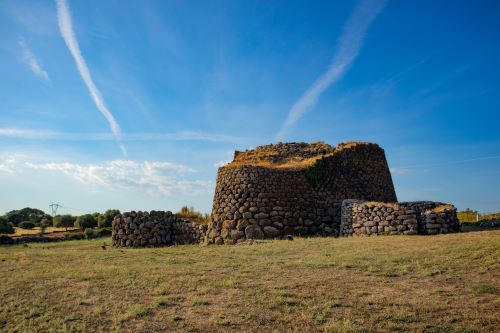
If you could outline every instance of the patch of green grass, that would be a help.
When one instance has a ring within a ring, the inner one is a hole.
[[[483,284],[476,287],[475,288],[476,291],[481,294],[495,294],[497,293],[497,289],[495,287],[485,284]]]
[[[386,319],[391,322],[398,323],[412,323],[417,321],[417,318],[416,320],[415,316],[407,314],[392,314],[388,316],[387,315]]]
[[[206,306],[210,304],[208,301],[204,300],[195,300],[194,302],[193,300],[193,305],[196,306]]]
[[[145,316],[148,314],[148,310],[142,305],[138,304],[134,304],[128,308],[126,312],[120,319],[120,321],[125,321],[136,318],[140,318]]]
[[[153,304],[154,307],[160,307],[172,305],[175,303],[169,301],[166,297],[160,297],[156,299]]]

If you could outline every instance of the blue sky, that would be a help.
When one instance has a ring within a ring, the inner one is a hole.
[[[1,0],[0,13],[0,213],[28,206],[49,210],[48,204],[59,201],[62,213],[78,214],[114,208],[125,210],[176,209],[189,204],[205,212],[210,212],[218,165],[232,159],[232,152],[278,141],[324,141],[331,144],[353,140],[376,142],[385,149],[399,200],[438,200],[455,204],[460,209],[471,208],[483,211],[500,211],[500,41],[500,3],[496,1],[182,1],[39,1]]]

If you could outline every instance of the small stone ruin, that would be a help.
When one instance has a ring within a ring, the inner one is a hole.
[[[155,246],[166,245],[199,243],[204,240],[207,228],[207,226],[195,223],[187,219],[183,219],[168,211],[135,212],[134,211],[117,215],[112,222],[112,242],[114,246],[121,247]]]
[[[403,234],[408,235],[458,232],[460,227],[455,208],[451,205],[436,202],[424,201],[395,203],[367,202],[352,200],[344,200],[342,204],[341,225],[340,227],[342,236],[367,236],[383,234],[384,235],[394,235]]]

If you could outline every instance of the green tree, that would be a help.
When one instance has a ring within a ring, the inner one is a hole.
[[[47,227],[51,227],[53,224],[52,220],[49,220],[45,218],[40,221],[39,229],[40,227],[39,234],[39,235],[43,235],[44,234]]]
[[[76,218],[70,215],[59,215],[53,218],[53,225],[56,227],[63,227],[67,230],[69,227],[73,227],[75,223]]]
[[[15,230],[13,226],[10,222],[9,223],[6,217],[0,216],[0,234],[10,234],[15,232]]]
[[[75,226],[82,230],[84,230],[87,228],[93,228],[97,226],[97,222],[92,214],[87,214],[79,216],[76,220],[75,225]]]
[[[18,224],[18,228],[19,227],[23,229],[32,229],[36,226],[35,225],[33,222],[29,221],[23,221]]]
[[[98,218],[98,225],[100,228],[111,227],[114,217],[120,214],[120,211],[116,209],[108,209],[104,214],[100,214]]]
[[[18,226],[21,222],[28,221],[38,226],[40,222],[44,217],[48,216],[43,210],[37,209],[27,207],[25,208],[11,211],[5,214],[5,219],[6,217],[9,222],[15,226]]]

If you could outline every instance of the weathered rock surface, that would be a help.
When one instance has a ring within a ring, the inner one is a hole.
[[[344,236],[368,236],[382,234],[390,235],[401,234],[409,235],[422,234],[433,234],[453,232],[458,232],[460,227],[454,206],[437,202],[425,201],[394,203],[370,202],[365,202],[358,200],[344,200],[342,204],[340,234]]]
[[[182,219],[168,211],[135,212],[134,211],[121,214],[115,217],[112,224],[112,241],[114,246],[121,247],[129,247],[152,246],[180,244],[187,244],[198,243],[204,240],[207,231],[207,227],[190,221]]]

